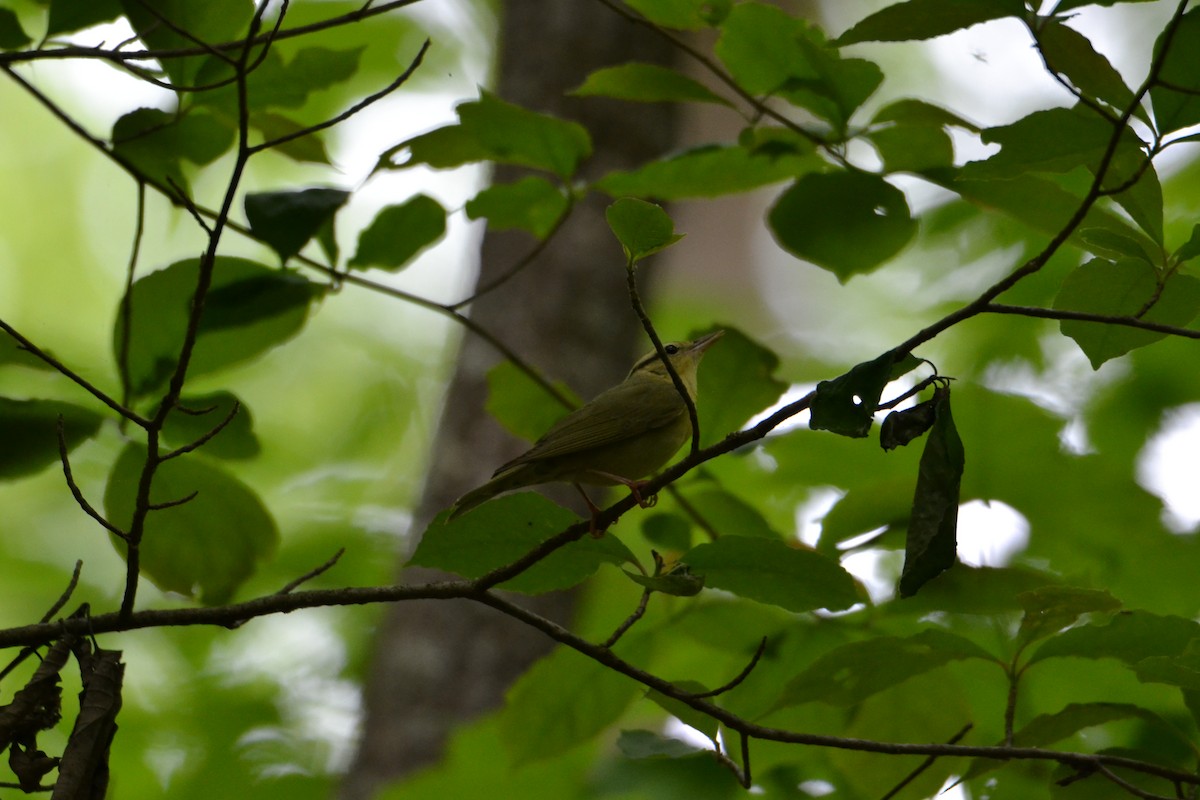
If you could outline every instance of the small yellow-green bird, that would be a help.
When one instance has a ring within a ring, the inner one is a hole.
[[[624,381],[558,421],[526,452],[498,468],[488,482],[462,496],[451,507],[450,520],[503,492],[532,485],[554,482],[571,482],[584,496],[595,522],[596,509],[579,484],[626,485],[641,505],[646,506],[638,491],[639,480],[661,468],[693,434],[687,408],[657,351],[652,351],[637,361]],[[694,341],[664,344],[664,350],[694,403],[697,395],[697,370],[704,352],[724,334],[719,330]]]

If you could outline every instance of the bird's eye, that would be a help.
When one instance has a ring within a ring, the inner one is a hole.
[[[674,344],[669,344],[664,347],[665,352],[669,355],[673,356],[679,352],[679,347]]]

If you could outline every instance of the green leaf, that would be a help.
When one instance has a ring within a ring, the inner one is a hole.
[[[243,38],[254,13],[253,6],[239,0],[214,0],[200,4],[187,0],[156,0],[152,5],[139,0],[120,0],[120,4],[139,38],[152,50],[174,50],[195,48],[197,41],[215,45]],[[203,82],[195,80],[202,67],[211,57],[206,55],[162,59],[161,63],[171,82],[178,86],[191,86]]]
[[[1135,671],[1140,681],[1148,683],[1160,683],[1176,686],[1189,691],[1200,691],[1200,639],[1193,639],[1182,653],[1176,656],[1151,656],[1137,663]]]
[[[596,188],[612,196],[635,196],[669,201],[689,198],[714,197],[741,192],[787,180],[812,169],[820,163],[808,145],[805,150],[776,155],[766,151],[754,153],[743,147],[711,145],[686,151],[658,161],[652,161],[632,171],[611,171],[595,184]]]
[[[1160,58],[1164,44],[1169,40],[1170,46],[1157,77],[1149,92],[1159,133],[1165,134],[1200,123],[1200,8],[1193,8],[1184,14],[1173,31],[1164,30],[1156,40],[1153,52],[1155,62]]]
[[[446,126],[405,141],[382,154],[377,169],[395,169],[424,164],[436,169],[448,168],[483,160],[541,169],[567,179],[574,175],[579,165],[592,151],[589,133],[578,124],[535,112],[505,102],[485,91],[479,100],[458,105],[460,123]],[[397,164],[391,159],[406,154],[406,159]]]
[[[956,127],[972,132],[977,133],[981,130],[977,125],[951,111],[929,102],[913,98],[903,98],[883,106],[873,117],[872,124],[893,123],[904,125],[929,125],[943,128]]]
[[[1019,0],[973,0],[966,2],[959,0],[909,0],[885,8],[861,20],[837,39],[836,44],[840,46],[867,41],[899,41],[928,39],[951,33],[981,23],[1010,16],[1023,17],[1025,5]]]
[[[721,536],[758,537],[781,540],[780,534],[773,529],[757,508],[731,493],[719,488],[706,488],[698,491],[689,491],[686,496],[689,503],[706,523]]]
[[[1054,309],[1085,312],[1121,318],[1137,316],[1146,321],[1184,327],[1200,313],[1200,279],[1179,273],[1171,274],[1159,292],[1159,275],[1145,260],[1125,258],[1115,262],[1099,259],[1090,260],[1067,276],[1054,302]],[[1064,320],[1060,324],[1061,332],[1075,341],[1088,357],[1093,367],[1098,368],[1105,362],[1163,338],[1167,334],[1113,324]],[[1145,314],[1140,313],[1157,293],[1157,299]]]
[[[202,446],[202,451],[205,455],[233,459],[251,458],[259,454],[261,447],[253,428],[253,419],[248,408],[233,394],[224,390],[202,395],[185,395],[167,417],[162,433],[167,445],[173,449],[191,444],[208,434],[230,415],[236,405],[237,411],[228,424]]]
[[[471,219],[487,218],[489,229],[496,231],[522,229],[531,233],[540,240],[545,238],[557,225],[570,208],[571,202],[562,190],[543,178],[530,176],[513,183],[490,185],[466,203],[467,216]]]
[[[1096,51],[1087,37],[1067,25],[1060,19],[1047,19],[1038,31],[1037,36],[1041,51],[1051,69],[1065,76],[1087,97],[1099,100],[1122,112],[1132,104],[1134,96],[1120,75],[1104,55]]]
[[[732,5],[732,0],[625,0],[625,4],[636,10],[649,20],[662,27],[683,30],[697,30],[717,24],[728,14]]]
[[[641,532],[648,542],[656,547],[669,553],[679,553],[690,549],[692,540],[691,525],[689,521],[680,515],[667,513],[653,513],[642,517]]]
[[[258,563],[273,554],[280,537],[274,521],[256,494],[233,476],[193,454],[160,463],[156,473],[150,496],[151,504],[171,503],[196,493],[187,503],[152,511],[147,515],[140,549],[142,573],[162,589],[190,596],[199,592],[201,602],[207,605],[225,604],[253,573]],[[124,449],[113,466],[103,500],[107,518],[120,528],[127,529],[133,517],[135,499],[147,452],[143,446],[132,442]],[[125,543],[113,537],[113,545],[124,555]]]
[[[93,2],[78,2],[78,0],[51,0],[49,11],[46,36],[51,37],[84,29],[102,23],[111,21],[122,15],[123,11],[119,0],[93,0]]]
[[[773,376],[780,362],[776,354],[733,327],[723,326],[725,332],[719,346],[708,351],[698,378],[698,413],[702,447],[709,446],[742,427],[752,417],[775,404],[787,389],[787,384]],[[696,339],[701,332],[693,330],[691,338]]]
[[[1072,628],[1044,642],[1030,660],[1030,664],[1058,657],[1074,657],[1094,659],[1113,658],[1133,667],[1146,658],[1159,656],[1174,657],[1184,653],[1194,639],[1200,637],[1200,624],[1192,620],[1174,616],[1153,614],[1147,611],[1134,610],[1118,612],[1105,624],[1086,625]]]
[[[859,438],[867,436],[873,421],[873,416],[887,383],[893,379],[892,370],[895,359],[893,354],[888,352],[868,362],[860,363],[838,378],[818,383],[810,409],[810,428],[814,430],[827,430],[841,435]]]
[[[379,212],[369,226],[361,232],[355,254],[349,261],[349,267],[365,268],[374,266],[395,271],[405,266],[421,251],[442,238],[445,232],[445,211],[437,201],[423,194],[418,194],[402,204],[387,206]]]
[[[912,596],[927,582],[953,565],[956,558],[956,535],[960,490],[965,461],[964,449],[951,414],[949,388],[938,390],[939,399],[936,420],[928,435],[921,459],[906,540],[905,562],[898,589],[902,598]]]
[[[256,64],[247,81],[247,104],[250,111],[255,113],[281,108],[301,110],[308,104],[313,93],[333,87],[350,79],[357,73],[364,48],[332,49],[321,47],[305,47],[296,51],[286,63],[277,46],[271,48]],[[233,66],[224,59],[211,56],[200,71],[199,80],[207,84],[220,84],[218,88],[199,93],[196,97],[197,103],[218,107],[228,112],[236,113],[240,103],[235,82]]]
[[[917,223],[912,219],[904,194],[878,176],[866,173],[842,171],[808,174],[795,181],[776,201],[768,214],[768,223],[777,242],[787,251],[832,272],[844,283],[855,274],[870,272],[898,253],[916,233]]]
[[[542,542],[579,520],[577,516],[534,492],[521,492],[489,501],[486,513],[468,514],[447,524],[443,512],[427,528],[411,560],[411,564],[447,570],[468,578],[475,578],[514,561]],[[559,549],[524,572],[501,585],[504,589],[533,594],[568,588],[590,577],[602,563],[622,564],[635,562],[634,556],[614,535],[600,538],[585,537]]]
[[[1024,567],[976,567],[966,564],[960,564],[927,583],[918,595],[904,600],[902,604],[894,604],[894,609],[918,615],[940,611],[946,611],[962,614],[989,615],[1004,614],[1023,609],[1019,597],[1024,593],[1054,585],[1058,578],[1043,572]]]
[[[97,433],[103,418],[99,413],[71,404],[52,400],[18,400],[0,396],[0,480],[9,480],[33,474],[60,460],[58,430],[58,419],[62,418],[65,439],[68,449],[72,450]]]
[[[995,662],[995,658],[970,640],[937,628],[930,628],[908,637],[881,636],[840,646],[823,654],[786,684],[776,706],[785,707],[817,701],[841,707],[852,706],[877,693],[953,661],[976,659]]]
[[[591,73],[582,85],[567,94],[579,96],[598,96],[638,102],[704,102],[731,105],[728,101],[693,79],[669,68],[653,64],[630,62],[618,66],[602,68]]]
[[[606,211],[606,219],[610,228],[621,244],[629,265],[633,264],[668,247],[681,239],[682,235],[674,233],[674,223],[668,214],[658,205],[634,198],[622,198],[609,205]]]
[[[33,42],[21,26],[19,18],[10,8],[0,8],[0,50],[17,50],[25,48]],[[54,5],[52,6],[51,17],[53,18]],[[56,7],[62,3],[56,3]]]
[[[488,395],[486,410],[509,432],[528,441],[535,441],[569,410],[512,362],[505,361],[498,364],[487,373]],[[563,382],[555,382],[555,387],[574,402],[577,408],[580,404],[578,396]]]
[[[1086,107],[1056,108],[1036,111],[1011,124],[985,129],[981,136],[985,143],[1001,145],[1001,151],[985,160],[970,162],[963,167],[960,174],[963,179],[1005,180],[1026,172],[1065,173],[1082,166],[1094,171],[1113,137],[1112,124]],[[1137,159],[1142,143],[1129,129],[1123,129],[1117,154],[1129,160]],[[1105,180],[1105,187],[1123,183],[1132,173],[1134,165],[1119,169],[1115,159]]]
[[[1200,223],[1193,226],[1191,235],[1186,243],[1179,247],[1172,256],[1177,262],[1184,262],[1192,259],[1200,255]]]
[[[689,565],[694,573],[704,575],[707,587],[727,590],[745,598],[776,605],[795,612],[809,611],[820,608],[835,610],[845,609],[861,601],[855,580],[835,561],[799,546],[793,547],[777,539],[736,536],[723,536],[717,540],[697,546],[680,559]]]
[[[316,187],[301,190],[257,193],[247,194],[244,201],[246,214],[252,233],[272,247],[284,262],[297,253],[325,225],[330,223],[339,209],[344,205],[350,196],[349,192],[337,189]]]
[[[713,49],[740,86],[750,94],[759,95],[773,94],[791,81],[798,79],[816,79],[821,77],[799,41],[804,29],[804,23],[779,8],[756,2],[736,4],[721,25],[721,35]]]
[[[22,347],[19,342],[4,331],[0,329],[0,366],[11,365],[23,367],[42,372],[58,372],[55,368],[43,360]],[[53,355],[47,351],[43,348],[43,352]]]
[[[951,166],[954,160],[953,146],[949,135],[942,127],[924,124],[898,124],[869,132],[867,137],[877,150],[883,162],[885,173],[906,172],[919,172],[930,168]]]
[[[128,162],[147,177],[163,185],[173,183],[184,191],[188,191],[188,182],[182,170],[183,159],[202,166],[211,163],[231,146],[234,140],[234,130],[207,112],[194,111],[185,115],[174,115],[152,108],[141,108],[123,115],[114,125],[112,133],[113,152],[116,157]]]
[[[1151,257],[1143,247],[1141,241],[1118,231],[1104,228],[1090,228],[1083,229],[1079,233],[1080,237],[1089,250],[1098,255],[1111,259],[1130,258],[1140,259],[1149,263],[1153,264]]]
[[[1049,637],[1074,624],[1084,614],[1096,612],[1110,612],[1121,608],[1121,603],[1107,591],[1065,586],[1047,586],[1020,594],[1018,599],[1024,611],[1018,636],[1022,643],[1028,643]]]
[[[617,741],[617,747],[626,757],[634,759],[661,758],[683,758],[704,751],[679,739],[665,738],[648,730],[622,730]]]
[[[272,150],[300,163],[331,164],[327,151],[319,134],[314,132],[273,145]],[[272,141],[293,135],[305,129],[304,125],[280,114],[260,110],[251,112],[249,116],[250,125],[261,133],[265,141]]]
[[[200,331],[189,367],[189,375],[205,374],[253,358],[287,340],[302,329],[312,300],[319,294],[321,288],[301,276],[277,270],[240,258],[217,257]],[[131,388],[139,396],[156,389],[173,373],[187,329],[187,321],[199,274],[199,259],[187,259],[138,279],[132,287],[129,365]],[[124,326],[123,316],[117,316],[112,347],[119,362]]]
[[[509,754],[516,765],[555,757],[592,738],[615,722],[640,693],[640,686],[631,679],[569,648],[559,647],[549,656],[539,661],[514,684],[507,697],[507,706],[500,718],[500,725]]]

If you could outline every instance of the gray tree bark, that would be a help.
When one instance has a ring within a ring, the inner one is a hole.
[[[510,683],[552,647],[542,635],[467,601],[399,603],[387,611],[377,636],[373,663],[365,690],[366,717],[361,742],[342,793],[346,800],[366,799],[385,783],[438,760],[454,727],[499,706]],[[512,280],[474,303],[470,314],[552,378],[564,380],[586,398],[619,381],[628,369],[640,329],[628,301],[621,253],[604,220],[605,198],[593,197],[580,205],[543,254]],[[634,59],[667,64],[673,55],[664,41],[592,0],[509,0],[503,7],[497,94],[519,105],[581,121],[592,134],[596,152],[586,168],[592,177],[663,154],[674,140],[674,110],[661,106],[631,106],[610,101],[563,97],[595,68]],[[486,373],[499,359],[485,342],[467,336],[446,396],[423,497],[414,519],[414,530],[422,530],[434,514],[488,477],[492,469],[521,451],[524,445],[503,432],[484,411]],[[489,233],[484,239],[479,285],[487,285],[525,255],[533,244],[527,235]],[[573,604],[571,592],[523,600],[534,610],[562,622],[569,621]],[[426,570],[404,570],[403,580],[414,583],[441,576]],[[498,169],[495,180],[502,183],[516,176],[511,169]]]

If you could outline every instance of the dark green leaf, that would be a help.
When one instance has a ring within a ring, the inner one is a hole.
[[[0,329],[0,366],[7,365],[19,366],[39,371],[56,372],[55,368],[43,360],[22,347],[18,341]]]
[[[79,0],[51,0],[46,35],[49,37],[80,30],[102,23],[111,21],[122,15],[123,11],[119,0],[92,0],[92,2],[79,2]]]
[[[583,84],[568,93],[579,96],[599,96],[639,102],[705,102],[730,105],[726,100],[693,79],[671,69],[658,65],[634,62],[629,62],[618,66],[602,68],[591,73]]]
[[[1105,56],[1095,50],[1087,37],[1067,25],[1060,19],[1047,19],[1038,32],[1038,40],[1042,53],[1051,69],[1065,76],[1087,97],[1097,99],[1120,111],[1124,111],[1133,101],[1133,93]]]
[[[10,480],[35,473],[60,460],[58,432],[58,419],[62,417],[66,444],[70,450],[96,434],[103,417],[96,412],[68,403],[50,400],[17,400],[0,396],[0,480]]]
[[[1165,134],[1200,123],[1200,8],[1191,8],[1182,18],[1173,31],[1164,31],[1156,41],[1153,52],[1156,61],[1160,57],[1163,46],[1169,39],[1170,47],[1164,59],[1156,82],[1150,87],[1150,96],[1159,133]]]
[[[1184,653],[1192,641],[1200,636],[1200,623],[1180,617],[1159,615],[1144,611],[1124,611],[1116,614],[1105,624],[1094,624],[1072,628],[1044,642],[1029,661],[1033,663],[1056,657],[1076,657],[1093,659],[1114,658],[1132,667],[1147,658],[1157,656],[1173,657]]]
[[[817,701],[843,707],[851,706],[879,692],[953,661],[969,659],[995,660],[990,654],[969,640],[938,628],[930,628],[908,637],[881,636],[841,646],[821,655],[807,668],[788,682],[779,698],[778,707],[784,707]]]
[[[690,756],[702,751],[697,747],[677,739],[665,738],[648,730],[622,730],[617,741],[617,746],[626,757],[635,759],[658,758],[680,758]]]
[[[219,391],[204,395],[184,396],[168,416],[163,431],[163,436],[169,447],[180,447],[191,444],[209,433],[226,419],[232,412],[236,403],[237,411],[228,424],[202,446],[204,455],[235,459],[252,458],[260,452],[260,443],[253,429],[253,419],[248,408],[232,393]]]
[[[675,514],[665,513],[654,513],[643,517],[641,525],[642,535],[654,546],[669,553],[678,553],[688,550],[691,546],[692,537],[691,532],[691,524],[683,517]]]
[[[953,146],[949,135],[942,127],[924,124],[898,124],[870,132],[867,137],[877,150],[887,173],[911,171],[918,172],[929,168],[951,166],[954,160]]]
[[[247,104],[250,111],[256,113],[279,108],[302,110],[314,92],[330,88],[351,78],[356,74],[363,51],[362,47],[334,50],[322,47],[307,47],[298,49],[286,64],[277,47],[272,47],[248,75]],[[212,56],[202,68],[199,78],[202,82],[220,87],[198,94],[197,103],[219,107],[229,112],[237,112],[239,101],[232,66],[227,61]]]
[[[634,198],[622,198],[609,205],[606,211],[606,219],[610,228],[621,244],[628,263],[633,264],[668,247],[681,239],[682,235],[674,233],[674,224],[668,214],[658,205]]]
[[[1191,641],[1183,652],[1176,656],[1151,656],[1137,663],[1136,673],[1140,681],[1173,685],[1192,692],[1200,691],[1200,638]]]
[[[204,374],[257,356],[296,334],[306,321],[310,303],[321,289],[297,274],[282,272],[241,258],[217,257],[214,267],[211,287],[188,375]],[[134,283],[131,306],[132,322],[129,349],[130,382],[135,394],[144,394],[161,385],[173,371],[186,333],[188,317],[199,274],[199,260],[189,259],[149,274]],[[124,327],[124,318],[118,314],[113,339],[114,352],[119,360]]]
[[[710,445],[739,429],[752,417],[775,404],[787,389],[787,384],[773,377],[780,361],[776,354],[732,327],[724,327],[725,333],[718,345],[707,352],[698,379],[698,412],[702,446]],[[697,338],[701,332],[693,330],[692,337]]]
[[[446,126],[405,141],[382,154],[377,169],[403,168],[423,163],[436,169],[454,167],[475,161],[488,160],[545,170],[565,179],[573,176],[582,160],[591,154],[591,141],[586,129],[576,123],[541,114],[505,102],[485,91],[479,100],[458,105],[460,123]],[[407,155],[401,163],[394,163],[393,158],[398,155]]]
[[[113,151],[116,156],[127,161],[149,178],[164,185],[171,181],[186,192],[188,183],[182,171],[182,163],[184,159],[199,165],[208,164],[227,150],[234,141],[234,130],[207,112],[195,111],[185,115],[173,115],[156,109],[140,108],[121,117],[114,125],[112,133]]]
[[[445,211],[437,201],[423,194],[418,194],[402,204],[389,206],[381,210],[369,226],[360,234],[356,252],[349,262],[350,267],[365,268],[374,266],[392,270],[397,270],[407,265],[420,251],[441,239],[445,232]]]
[[[161,589],[191,596],[198,592],[202,603],[212,605],[228,602],[241,584],[254,573],[258,562],[272,555],[280,537],[274,521],[255,492],[232,476],[194,454],[160,463],[149,498],[153,505],[178,501],[194,493],[193,499],[180,505],[149,512],[145,519],[144,536],[140,546],[142,572]],[[142,445],[127,444],[112,469],[103,499],[107,518],[120,528],[127,528],[133,516],[135,499],[147,452]],[[114,538],[113,545],[124,555],[125,544]]]
[[[1065,586],[1047,586],[1020,594],[1018,599],[1024,611],[1018,635],[1022,643],[1028,643],[1051,636],[1078,621],[1086,613],[1115,611],[1121,607],[1121,603],[1107,591]]]
[[[889,413],[881,425],[880,440],[881,446],[885,451],[905,446],[929,430],[936,420],[936,412],[939,401],[937,396],[910,408]]]
[[[152,4],[139,0],[120,0],[120,4],[139,38],[152,50],[173,50],[194,48],[197,41],[214,45],[237,40],[244,37],[253,14],[253,6],[239,0],[214,0],[200,4],[187,0],[157,0]],[[162,65],[172,83],[179,86],[191,86],[200,82],[195,79],[210,56],[199,55],[162,59]]]
[[[861,20],[835,40],[839,46],[866,41],[900,41],[932,38],[954,32],[980,23],[1011,16],[1022,17],[1025,11],[1024,4],[1018,0],[973,0],[966,2],[959,0],[909,0],[885,8]]]
[[[746,598],[777,605],[795,612],[809,611],[820,608],[835,610],[845,609],[860,601],[858,588],[854,580],[837,562],[802,547],[793,547],[777,539],[734,536],[723,536],[717,540],[697,546],[680,559],[689,565],[694,573],[704,576],[707,587],[727,590]]]
[[[1182,262],[1190,260],[1200,255],[1200,223],[1193,226],[1191,236],[1187,242],[1176,250],[1174,257],[1177,261]]]
[[[244,201],[246,214],[252,233],[270,245],[284,262],[297,253],[325,225],[330,222],[351,194],[343,190],[317,187],[294,191],[265,192],[247,194]]]
[[[691,150],[646,164],[635,170],[627,172],[610,172],[594,185],[611,196],[637,196],[667,201],[687,198],[714,197],[745,191],[786,180],[816,167],[820,161],[811,155],[811,146],[799,152],[793,150],[777,155],[766,149],[753,153],[740,146],[719,147],[714,145]]]
[[[1115,262],[1094,258],[1068,275],[1054,302],[1055,309],[1085,312],[1120,318],[1137,316],[1146,321],[1177,326],[1187,325],[1200,311],[1200,279],[1178,273],[1171,275],[1159,291],[1159,275],[1152,265],[1141,259],[1122,259]],[[1096,369],[1108,360],[1161,339],[1167,334],[1113,324],[1064,320],[1059,324],[1063,334],[1075,340]],[[1154,304],[1145,313],[1141,313],[1152,300]]]
[[[810,428],[814,430],[828,430],[841,435],[859,438],[867,436],[873,421],[873,416],[885,387],[892,378],[892,368],[895,361],[894,355],[889,352],[868,362],[860,363],[838,378],[818,383],[811,407]]]
[[[616,721],[639,694],[639,684],[594,660],[565,647],[559,647],[549,656],[539,661],[515,683],[508,693],[506,708],[499,718],[504,743],[515,765],[555,757],[592,738]]]
[[[272,150],[298,162],[325,164],[331,163],[320,135],[316,133],[310,133],[272,146]],[[269,111],[252,111],[249,116],[250,125],[260,132],[266,141],[272,141],[293,135],[305,129],[305,126],[287,117]]]
[[[0,8],[0,50],[16,50],[24,48],[31,44],[32,40],[21,26],[19,18],[10,8]],[[51,7],[51,13],[52,20],[54,13],[54,8],[63,4],[60,2]]]
[[[1019,611],[1023,608],[1018,598],[1024,593],[1053,585],[1060,579],[1046,573],[1023,567],[974,567],[967,564],[961,564],[943,573],[923,586],[919,594],[894,606],[895,610],[919,615],[939,611],[946,611],[963,614],[992,615]]]
[[[697,30],[717,24],[728,14],[733,0],[625,0],[626,4],[635,9],[645,17],[661,27],[685,30]]]
[[[510,361],[504,361],[492,368],[487,374],[488,394],[486,410],[510,432],[517,436],[530,441],[535,441],[549,429],[551,425],[570,410]],[[558,382],[554,386],[566,396],[575,401],[575,408],[580,405],[578,397],[564,383]]]
[[[778,540],[782,539],[779,533],[773,530],[767,521],[755,507],[733,494],[720,488],[705,488],[700,490],[687,492],[687,500],[706,523],[720,536],[760,537]]]
[[[870,272],[899,252],[916,233],[917,225],[911,216],[904,194],[878,176],[866,173],[841,171],[808,174],[793,183],[776,201],[769,213],[768,220],[773,235],[785,250],[834,273],[843,284],[856,273]]]
[[[834,558],[849,547],[846,542],[876,530],[879,534],[866,542],[854,542],[854,549],[885,546],[879,538],[897,530],[903,530],[911,514],[913,493],[912,479],[906,476],[886,478],[850,488],[823,517],[820,538],[817,544],[818,551]],[[893,542],[898,546],[899,536],[891,536]]]
[[[545,540],[579,520],[577,516],[536,493],[522,492],[495,499],[488,504],[486,513],[467,514],[447,524],[444,514],[439,515],[426,530],[410,563],[415,565],[439,568],[470,578],[478,577],[491,570],[512,562]],[[502,584],[505,589],[533,594],[572,587],[590,577],[602,563],[620,564],[635,561],[634,556],[614,535],[600,538],[585,537],[561,548],[516,577]]]
[[[1139,240],[1118,231],[1104,228],[1087,228],[1079,231],[1080,237],[1089,250],[1095,254],[1114,259],[1119,259],[1125,257],[1139,259],[1152,263],[1151,257],[1143,247]]]
[[[890,122],[906,125],[930,125],[944,128],[955,127],[977,133],[981,130],[977,125],[951,111],[926,101],[913,98],[903,98],[883,106],[873,117],[873,124]]]
[[[939,401],[936,420],[927,437],[921,460],[906,541],[905,562],[898,589],[902,597],[912,596],[927,582],[953,565],[956,558],[956,536],[960,489],[965,460],[964,449],[951,414],[949,389],[938,389]]]
[[[467,216],[471,219],[487,218],[489,229],[497,231],[507,230],[516,228],[525,230],[542,240],[552,231],[569,209],[570,201],[563,191],[543,178],[530,176],[513,183],[491,185],[466,203]]]

